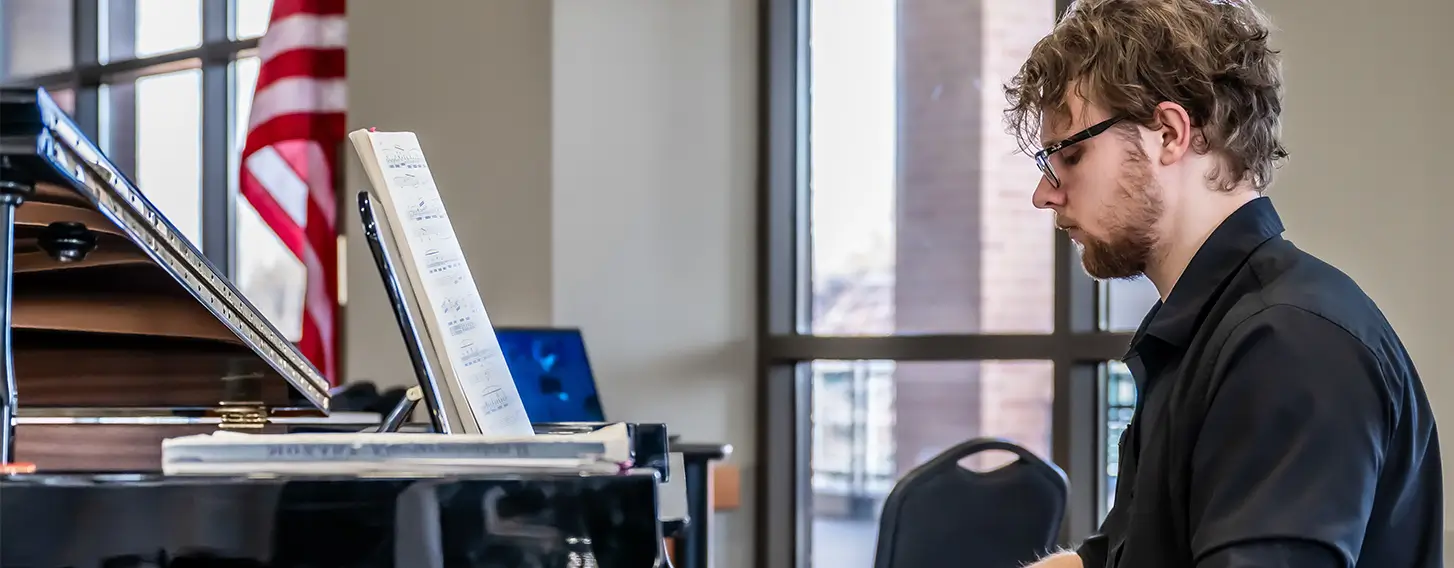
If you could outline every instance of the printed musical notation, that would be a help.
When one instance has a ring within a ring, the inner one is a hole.
[[[469,367],[473,366],[492,356],[494,352],[479,345],[472,341],[465,341],[461,347],[461,359],[464,367]]]
[[[483,314],[483,309],[479,302],[472,298],[462,297],[451,297],[441,302],[439,309],[442,319],[446,320],[450,336],[461,336],[466,332],[474,330],[477,325],[475,318]]]
[[[425,161],[422,152],[419,148],[406,148],[396,144],[391,147],[383,149],[384,167],[388,169],[422,169],[426,167]]]
[[[432,279],[434,283],[444,286],[452,286],[462,284],[465,280],[465,275],[458,272],[444,272],[437,275]]]
[[[424,242],[429,243],[434,242],[451,241],[454,237],[453,233],[446,227],[442,227],[427,225],[420,225],[415,230],[416,235]]]
[[[466,316],[447,320],[446,325],[447,332],[452,336],[463,336],[476,330],[480,326],[472,317]]]
[[[511,401],[508,393],[502,388],[489,389],[482,393],[482,404],[487,412],[493,413],[506,408],[510,405]]]
[[[426,178],[409,173],[395,176],[392,181],[395,186],[402,189],[411,189],[421,187],[429,182]]]
[[[439,249],[436,248],[432,249],[428,249],[425,254],[425,263],[428,274],[437,274],[452,271],[463,266],[463,262],[459,257],[448,255]]]
[[[444,219],[444,210],[442,202],[438,199],[433,199],[421,198],[414,205],[410,206],[407,212],[413,221],[418,222],[430,220]]]
[[[421,306],[439,357],[444,364],[444,375],[460,391],[482,433],[505,435],[533,435],[525,409],[500,350],[490,321],[446,212],[446,207],[413,134],[404,132],[389,133],[369,131],[351,134],[360,151],[370,151],[380,166],[370,171],[370,178],[385,200],[393,231],[408,260],[405,271],[414,282],[413,289]]]

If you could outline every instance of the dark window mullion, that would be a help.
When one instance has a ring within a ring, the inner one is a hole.
[[[105,85],[106,98],[101,103],[104,116],[100,121],[103,127],[99,132],[102,137],[97,140],[102,145],[106,154],[115,165],[134,183],[138,178],[136,159],[136,148],[137,130],[136,119],[137,111],[135,81],[120,82]]]
[[[971,335],[902,335],[865,337],[788,335],[761,338],[760,356],[772,363],[786,363],[819,359],[848,360],[862,359],[920,361],[1011,360],[1078,361],[1114,359],[1122,356],[1131,335],[1123,333],[1066,333],[1053,335]]]
[[[233,256],[232,229],[233,222],[229,159],[231,112],[229,66],[226,62],[207,62],[202,69],[202,99],[201,112],[202,139],[201,156],[202,161],[201,210],[203,254],[226,276],[231,277]]]
[[[1103,394],[1099,379],[1101,363],[1122,356],[1131,334],[1101,332],[1098,287],[1080,268],[1077,252],[1064,234],[1055,235],[1055,329],[1049,336],[978,336],[819,337],[798,335],[797,314],[804,308],[809,277],[802,273],[808,251],[805,196],[806,90],[802,82],[809,69],[803,53],[808,9],[805,0],[762,0],[763,133],[761,161],[764,167],[759,215],[759,289],[762,305],[758,328],[761,365],[759,446],[763,465],[759,482],[758,565],[781,567],[806,561],[809,492],[805,450],[811,433],[806,404],[811,396],[799,364],[817,359],[962,360],[1036,359],[1054,361],[1053,458],[1066,472],[1073,487],[1063,537],[1067,544],[1092,532],[1097,523],[1105,468],[1101,442]],[[791,526],[773,523],[789,512],[797,517]],[[1063,14],[1071,1],[1056,0],[1057,15]]]
[[[98,63],[101,48],[100,43],[101,14],[98,0],[73,0],[73,67],[77,69]],[[98,139],[100,110],[99,85],[83,80],[76,74],[72,85],[73,99],[72,118],[84,134],[93,139]]]
[[[100,15],[101,20],[100,25],[105,27],[106,42],[101,46],[103,58],[98,59],[98,63],[108,63],[132,59],[136,51],[137,11],[136,0],[106,0],[106,13]]]
[[[233,5],[236,0],[202,0],[202,45],[218,44],[228,42],[231,36]]]
[[[1072,486],[1061,536],[1063,545],[1069,545],[1091,533],[1098,523],[1099,472],[1104,471],[1103,457],[1094,434],[1101,429],[1097,421],[1101,399],[1096,370],[1100,361],[1120,358],[1130,338],[1125,334],[1102,333],[1099,329],[1097,283],[1084,273],[1074,245],[1065,233],[1056,230],[1054,238],[1055,302],[1055,330],[1053,340],[1057,346],[1070,346],[1082,338],[1115,338],[1103,345],[1097,345],[1095,353],[1060,351],[1055,363],[1052,439],[1052,458],[1065,472]]]
[[[72,44],[73,54],[72,67],[76,69],[95,64],[99,61],[100,47],[99,42],[101,35],[100,31],[101,17],[99,6],[99,0],[72,0],[73,27]]]
[[[233,206],[229,157],[233,109],[230,66],[231,54],[204,50],[209,57],[202,62],[202,103],[201,107],[202,141],[201,153],[202,163],[201,210],[203,254],[227,277],[234,275]],[[203,2],[202,25],[204,45],[224,43],[230,39],[232,1],[214,1]]]
[[[1052,429],[1052,459],[1067,475],[1071,489],[1061,536],[1062,546],[1069,546],[1092,533],[1099,523],[1100,488],[1104,470],[1099,421],[1102,391],[1098,380],[1100,361],[1056,361],[1054,411]]]
[[[103,107],[100,123],[105,128],[98,128],[99,142],[112,162],[133,181],[139,178],[136,169],[136,107],[134,79],[129,78],[123,82],[106,84],[106,99],[99,102]],[[99,26],[104,26],[106,42],[100,46],[103,58],[106,62],[131,59],[135,52],[136,40],[136,0],[107,0],[105,13],[99,14],[100,19]],[[83,73],[82,81],[98,84],[103,83],[104,73],[98,72],[94,74]]]
[[[759,71],[762,86],[759,124],[762,132],[759,149],[758,268],[759,311],[757,324],[759,352],[757,445],[761,463],[756,480],[755,565],[771,568],[807,566],[811,534],[811,488],[809,454],[811,439],[811,380],[798,370],[797,361],[774,361],[766,355],[772,338],[798,333],[810,286],[805,274],[809,250],[804,191],[806,174],[806,89],[803,82],[808,73],[807,40],[807,0],[760,0]]]
[[[1102,347],[1106,351],[1094,354],[1076,353],[1073,358],[1056,359],[1053,437],[1053,458],[1066,472],[1072,488],[1062,535],[1063,544],[1068,545],[1092,533],[1099,524],[1100,490],[1105,469],[1103,445],[1099,444],[1104,393],[1099,381],[1099,368],[1103,361],[1121,358],[1130,339],[1129,334],[1102,333],[1098,284],[1083,271],[1077,251],[1067,235],[1057,230],[1055,237],[1055,333],[1058,343],[1086,335],[1117,338],[1112,344]],[[1056,0],[1056,20],[1060,18],[1071,4],[1071,0]]]

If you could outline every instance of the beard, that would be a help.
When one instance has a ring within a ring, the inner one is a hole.
[[[1105,280],[1134,278],[1143,274],[1158,244],[1153,228],[1163,214],[1164,206],[1160,192],[1150,171],[1149,160],[1144,152],[1138,146],[1132,148],[1122,170],[1122,178],[1118,181],[1119,189],[1118,200],[1109,211],[1107,238],[1103,239],[1083,234],[1080,244],[1083,268],[1091,278]]]

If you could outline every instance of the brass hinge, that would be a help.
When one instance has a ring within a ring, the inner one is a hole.
[[[267,423],[268,413],[261,403],[249,402],[222,402],[217,410],[221,420],[220,428],[227,429],[262,429]]]

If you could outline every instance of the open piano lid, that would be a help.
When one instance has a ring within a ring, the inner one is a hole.
[[[34,185],[35,190],[16,211],[12,325],[14,358],[21,421],[28,416],[102,419],[108,423],[160,424],[176,422],[257,425],[289,418],[326,415],[329,409],[329,385],[308,360],[198,251],[79,129],[43,89],[0,88],[0,180]]]

